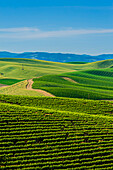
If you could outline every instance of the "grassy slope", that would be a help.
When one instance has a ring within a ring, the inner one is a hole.
[[[113,64],[113,60],[100,61],[98,62],[83,64],[73,64],[59,63],[44,61],[38,60],[20,59],[0,59],[0,72],[5,74],[4,75],[5,77],[14,78],[26,79],[35,77],[50,74],[56,74],[68,72],[71,72],[75,70],[99,69],[100,68],[108,68],[112,66]],[[24,69],[23,71],[22,69],[22,64]]]
[[[7,87],[4,87],[0,88],[0,94],[5,94],[9,95],[7,94],[14,95],[18,95],[33,96],[44,96],[42,94],[36,91],[31,91],[26,89],[26,85],[28,84],[27,80],[23,81],[22,81]]]
[[[38,79],[34,79],[33,89],[34,88],[40,88],[45,90],[55,95],[55,96],[64,97],[74,97],[81,98],[100,99],[113,99],[113,75],[112,68],[107,68],[105,69],[97,69],[72,72],[68,73],[64,73],[59,75],[47,75],[43,76]],[[68,80],[64,80],[63,77],[68,77],[77,82],[78,83],[69,82]]]
[[[43,77],[38,79],[38,81],[34,84],[34,88],[40,88],[48,91],[56,95],[56,96],[73,97],[79,97],[95,99],[112,99],[113,94],[112,89],[113,85],[112,80],[112,72],[113,68],[111,68],[113,63],[113,60],[100,61],[98,62],[82,64],[73,64],[59,63],[43,61],[39,60],[19,59],[0,59],[0,72],[5,74],[4,75],[0,77],[1,79],[5,79],[5,77],[14,78],[19,80],[16,81],[19,81],[23,79],[27,79],[40,76],[45,76]],[[80,84],[75,84],[62,79],[62,78],[56,75],[52,76],[54,77],[47,75],[53,74],[60,74],[58,73],[62,74],[59,76],[66,76],[71,78],[79,83]],[[11,89],[8,93],[2,90],[2,93],[6,94],[15,94],[15,92],[13,93]],[[95,69],[99,69],[97,71],[101,75],[97,75]],[[4,81],[4,84],[9,84],[8,83],[7,79],[5,83]],[[25,94],[21,88],[21,93]],[[84,70],[82,71],[76,71],[75,73],[75,70]],[[105,68],[101,71],[100,68]],[[19,92],[16,92],[16,94],[19,94],[20,90]],[[105,91],[106,88],[109,91]],[[103,77],[104,73],[106,75]],[[38,86],[36,85],[38,82]],[[29,94],[31,93],[30,91]]]
[[[6,77],[15,78],[23,78],[27,79],[43,75],[48,74],[55,74],[67,72],[74,70],[73,71],[75,70],[75,66],[73,65],[65,64],[61,63],[57,63],[44,61],[36,60],[20,59],[0,59],[0,72],[4,73],[5,78]],[[24,69],[23,71],[22,69],[22,64]]]

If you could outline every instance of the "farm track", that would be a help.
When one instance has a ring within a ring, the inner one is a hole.
[[[74,83],[79,83],[74,80],[68,77],[61,77],[66,80]]]
[[[31,90],[36,91],[44,95],[44,96],[55,97],[55,96],[50,93],[47,92],[43,90],[38,89],[34,89],[32,88],[33,80],[34,79],[29,79],[28,81],[27,88],[26,86],[27,90]]]

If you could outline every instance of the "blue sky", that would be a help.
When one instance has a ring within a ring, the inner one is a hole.
[[[0,0],[0,51],[10,51],[14,52],[33,51],[63,52],[67,52],[81,54],[90,54],[92,55],[104,53],[113,53],[113,0],[52,0]]]

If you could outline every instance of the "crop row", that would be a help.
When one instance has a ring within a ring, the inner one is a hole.
[[[18,109],[16,109],[17,107],[16,105],[14,106],[5,105],[1,104],[1,111],[4,111],[4,114],[8,114],[9,110],[8,109],[10,106],[10,112],[15,112],[15,116],[16,114],[16,113],[20,112],[24,114],[26,113],[27,114],[31,111],[32,114],[34,110],[36,112],[37,112],[36,108],[37,109],[41,112],[46,115],[44,110],[43,109],[45,108],[47,113],[48,114],[52,114],[52,111],[53,110],[68,111],[75,112],[94,114],[99,114],[112,116],[113,110],[113,108],[112,101],[88,100],[78,99],[60,98],[39,97],[34,97],[16,96],[4,95],[0,95],[0,101],[3,102],[20,105],[23,106],[30,106],[25,108],[21,107],[18,107]],[[30,109],[29,107],[35,107],[33,111],[33,109],[33,108]],[[47,112],[47,109],[53,109],[51,110],[49,110]]]
[[[1,169],[52,169],[84,169],[84,168],[88,169],[92,168],[93,169],[97,168],[103,169],[111,167],[113,160],[113,123],[112,114],[110,117],[110,113],[105,116],[106,113],[113,108],[112,102],[80,100],[74,99],[52,98],[38,98],[28,97],[28,98],[16,96],[14,98],[10,96],[5,96],[4,101],[7,100],[11,103],[19,102],[18,105],[12,104],[0,103],[0,134],[1,132],[0,141],[0,159]],[[37,107],[31,107],[27,106],[31,101],[32,98],[32,106],[34,106],[33,103],[37,101]],[[80,110],[81,104],[83,104],[84,113],[73,112],[75,111]],[[99,110],[99,114],[95,114],[97,110]],[[64,111],[67,104],[67,110],[69,111]],[[58,105],[59,111],[55,110]],[[22,107],[22,101],[25,102]],[[52,111],[52,103],[54,109]],[[101,109],[104,111],[102,115]],[[48,105],[44,102],[47,101]],[[48,109],[45,108],[49,105]]]

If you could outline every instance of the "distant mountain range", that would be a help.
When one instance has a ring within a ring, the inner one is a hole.
[[[66,54],[62,53],[56,53],[40,52],[32,52],[16,53],[11,53],[6,51],[2,51],[1,53],[0,51],[0,58],[20,58],[35,59],[50,61],[57,62],[78,62],[76,61],[85,62],[92,62],[104,60],[109,59],[113,59],[113,54],[104,54],[96,56],[92,56],[84,54],[82,55],[74,54],[64,53]]]

